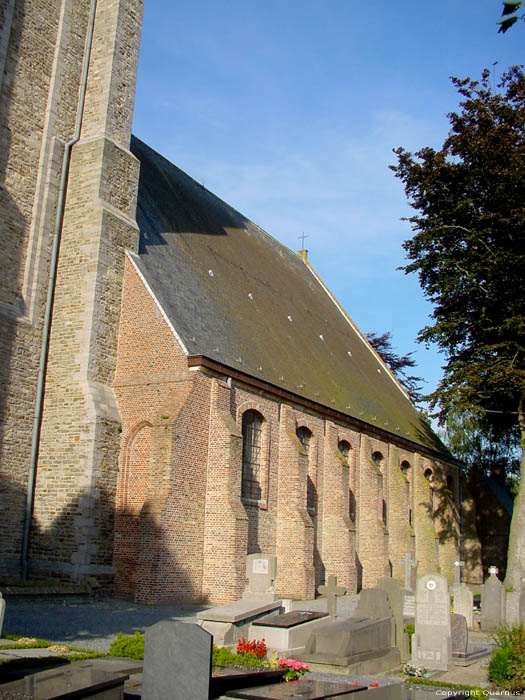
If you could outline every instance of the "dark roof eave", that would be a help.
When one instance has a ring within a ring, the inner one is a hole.
[[[300,405],[339,421],[346,423],[359,430],[385,441],[390,442],[401,448],[449,463],[461,469],[464,465],[461,461],[425,446],[402,437],[344,413],[289,391],[278,386],[257,378],[202,355],[190,355],[187,359],[189,368],[202,367],[230,377],[255,388],[275,395],[283,399]]]

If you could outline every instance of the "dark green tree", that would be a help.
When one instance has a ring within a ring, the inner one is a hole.
[[[524,2],[512,0],[504,0],[503,3],[502,16],[504,18],[498,21],[499,27],[498,33],[504,33],[519,20],[525,21],[525,14],[519,14],[519,10],[524,4]]]
[[[452,409],[474,413],[480,426],[485,425],[495,439],[517,435],[521,445],[521,486],[516,498],[509,543],[507,581],[513,586],[525,572],[525,253],[525,79],[523,67],[514,66],[503,74],[496,88],[491,88],[489,70],[484,71],[481,81],[451,78],[462,98],[459,111],[449,113],[450,131],[439,151],[427,146],[413,155],[402,148],[395,149],[398,164],[390,167],[404,184],[408,200],[418,214],[409,218],[415,235],[403,244],[409,260],[403,271],[418,274],[421,287],[433,306],[432,322],[420,331],[418,341],[437,344],[445,354],[444,376],[430,400],[443,422]]]
[[[416,403],[421,400],[421,384],[424,380],[421,377],[407,374],[407,369],[416,367],[416,363],[412,356],[413,352],[402,355],[397,354],[392,344],[392,333],[388,331],[382,334],[377,334],[373,332],[366,333],[366,337],[368,341],[380,356],[406,390],[410,397],[412,402]]]

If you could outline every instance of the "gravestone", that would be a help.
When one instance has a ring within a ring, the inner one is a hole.
[[[145,631],[143,676],[142,685],[142,700],[190,700],[208,700],[211,673],[212,635],[197,625],[170,620],[157,623]]]
[[[321,596],[327,598],[327,606],[329,615],[334,618],[336,617],[337,605],[337,597],[345,595],[346,591],[346,588],[337,586],[337,577],[332,575],[328,576],[328,581],[326,585],[319,585],[318,590]]]
[[[466,656],[468,649],[468,629],[467,622],[464,616],[460,614],[455,613],[451,615],[451,640],[452,656],[457,655]]]
[[[368,690],[365,686],[345,684],[326,681],[301,679],[264,688],[245,689],[232,691],[225,694],[225,698],[236,698],[244,700],[290,700],[295,697],[304,700],[323,700],[333,698],[346,698],[356,693]],[[390,700],[403,700],[400,694],[392,695]],[[386,700],[385,697],[378,700]]]
[[[416,601],[415,632],[412,638],[412,664],[421,665],[434,670],[448,670],[452,658],[451,643],[450,600],[448,592],[448,584],[446,578],[438,574],[429,574],[418,579],[416,585]]]
[[[6,603],[1,593],[0,594],[0,636],[1,636],[5,611]]]
[[[299,610],[295,610],[283,614],[271,615],[251,624],[249,630],[249,638],[264,639],[267,647],[270,650],[289,652],[293,650],[303,650],[314,628],[327,621],[329,613]]]
[[[467,625],[469,628],[473,628],[473,594],[466,584],[462,583],[454,584],[451,588],[451,594],[453,597],[453,603],[454,613],[461,615],[466,618]]]
[[[505,621],[505,590],[503,585],[497,577],[498,569],[490,566],[489,571],[490,576],[485,582],[482,589],[481,604],[481,629],[484,631],[490,631],[496,629],[501,623]]]
[[[27,675],[19,680],[0,685],[0,699],[5,700],[60,700],[87,699],[92,698],[98,700],[122,700],[124,691],[124,682],[129,678],[128,674],[108,672],[80,663],[76,663],[67,668],[55,668]]]
[[[393,646],[397,646],[400,652],[402,662],[408,661],[409,655],[409,649],[408,638],[404,631],[403,608],[403,591],[395,579],[385,577],[378,581],[378,588],[387,592],[389,606],[391,610],[394,622],[394,635]]]
[[[265,601],[272,602],[279,598],[275,592],[274,583],[277,571],[277,560],[275,556],[263,554],[252,554],[247,556],[246,565],[246,576],[248,582],[242,597],[244,599]]]
[[[403,591],[403,614],[404,618],[409,618],[411,622],[415,617],[415,594],[405,589]]]
[[[391,639],[392,618],[374,619],[367,617],[350,617],[316,627],[306,645],[305,653],[293,656],[308,663],[313,663],[336,667],[338,672],[364,674],[384,671],[387,666],[395,667],[401,662],[398,648],[392,648]]]
[[[460,585],[462,582],[462,571],[465,566],[465,562],[460,560],[456,560],[454,563],[455,569],[455,580],[454,585]]]
[[[198,624],[210,633],[213,637],[216,645],[221,646],[234,645],[240,638],[248,635],[250,626],[254,621],[283,611],[282,601],[264,602],[248,599],[242,599],[229,604],[208,609],[197,613]]]
[[[404,560],[398,562],[405,567],[405,583],[404,588],[408,591],[414,591],[417,577],[417,571],[418,561],[412,558],[411,552],[407,552]]]
[[[232,603],[215,607],[199,612],[197,616],[200,625],[214,636],[215,644],[222,646],[235,644],[241,637],[245,637],[249,632],[249,625],[256,620],[282,611],[282,602],[275,593],[273,585],[276,574],[276,557],[272,555],[258,554],[252,554],[247,557],[246,566],[246,575],[248,582],[241,599]]]
[[[519,579],[518,584],[514,586],[512,591],[506,592],[505,609],[505,620],[508,625],[519,625],[525,622],[525,618],[523,616],[523,609],[520,603],[521,603],[522,596],[525,592],[524,579]]]

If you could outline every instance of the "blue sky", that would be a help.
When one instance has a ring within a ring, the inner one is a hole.
[[[412,151],[426,145],[439,147],[448,131],[446,113],[457,108],[458,96],[448,76],[479,78],[482,70],[497,61],[496,72],[524,60],[525,26],[517,25],[504,35],[496,33],[501,4],[498,0],[441,0],[427,3],[413,0],[300,0],[146,0],[134,117],[135,134],[294,251],[300,248],[299,234],[305,232],[310,261],[364,333],[391,331],[398,352],[416,351],[417,373],[428,379],[424,390],[432,390],[440,379],[442,359],[435,351],[414,343],[418,330],[427,324],[431,307],[424,299],[416,278],[395,269],[404,262],[402,241],[411,236],[410,225],[399,220],[410,213],[402,187],[387,167],[395,161],[391,149],[400,145]]]

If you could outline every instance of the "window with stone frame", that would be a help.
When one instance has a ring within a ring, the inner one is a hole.
[[[311,469],[310,458],[311,458],[310,451],[312,432],[305,426],[301,426],[296,429],[296,434],[307,454],[308,464],[307,487],[307,509],[313,512],[316,508],[317,502],[317,493],[316,488],[310,473]]]
[[[386,476],[385,471],[385,461],[382,453],[378,451],[374,451],[371,456],[373,462],[381,470],[381,478],[380,476],[381,484],[380,489],[381,495],[380,500],[381,502],[380,517],[384,525],[387,526],[387,506],[385,488],[386,487],[385,480]]]
[[[342,457],[343,463],[346,467],[350,467],[349,459],[351,448],[350,444],[345,440],[340,440],[338,444],[338,449]],[[355,494],[352,488],[352,483],[350,483],[349,490],[348,514],[352,521],[355,522],[356,516],[356,503]],[[351,479],[348,480],[351,482]]]
[[[242,433],[243,439],[242,462],[242,476],[241,497],[246,499],[255,500],[259,500],[262,494],[261,483],[262,449],[262,432],[263,418],[257,411],[249,410],[242,415]]]

